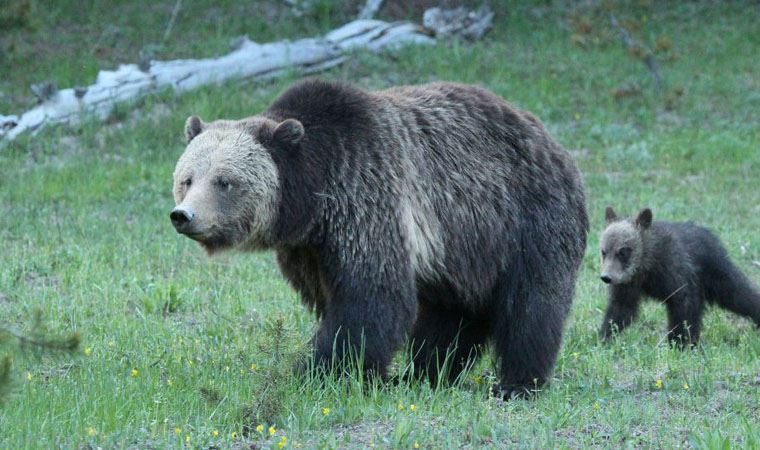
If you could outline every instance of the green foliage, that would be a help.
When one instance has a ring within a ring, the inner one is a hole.
[[[733,260],[760,285],[759,193],[760,86],[755,75],[760,44],[752,2],[636,2],[615,2],[620,23],[643,22],[630,33],[656,53],[666,89],[683,88],[673,103],[653,91],[648,69],[621,44],[606,15],[583,9],[599,2],[495,2],[496,26],[484,42],[404,49],[388,55],[358,54],[323,76],[350,80],[369,88],[442,79],[481,84],[535,114],[575,157],[585,178],[592,230],[553,383],[534,400],[502,403],[486,395],[494,375],[490,360],[479,363],[453,387],[411,382],[365,384],[358,374],[312,379],[291,373],[316,323],[281,277],[272,254],[224,255],[209,260],[194,243],[176,234],[169,223],[172,168],[183,148],[182,126],[187,116],[197,113],[206,119],[243,117],[262,110],[294,78],[203,88],[181,97],[165,93],[122,108],[111,125],[88,121],[75,128],[51,128],[35,136],[25,136],[0,151],[0,316],[3,326],[24,337],[40,340],[80,333],[82,343],[72,354],[36,349],[7,334],[0,353],[14,358],[7,390],[0,412],[0,448],[248,448],[276,448],[285,437],[285,448],[411,448],[416,441],[423,448],[747,447],[758,446],[760,335],[750,322],[717,310],[708,311],[701,346],[685,353],[670,349],[665,342],[665,311],[657,304],[647,304],[639,321],[608,346],[595,337],[606,301],[604,286],[598,280],[598,239],[606,204],[628,214],[647,204],[658,218],[694,219],[712,228],[723,239]],[[87,2],[63,0],[37,7],[39,27],[0,33],[0,41],[16,40],[16,50],[0,63],[0,111],[16,111],[28,82],[51,78],[61,87],[88,84],[99,68],[137,59],[138,49],[161,40],[174,1],[152,2],[148,14],[144,2]],[[247,32],[257,42],[321,34],[344,20],[335,8],[293,19],[282,2],[184,2],[173,32],[156,57],[200,57],[223,53],[230,38]],[[575,12],[590,24],[586,47],[573,42]],[[408,370],[408,355],[400,355],[390,372],[397,376]],[[35,331],[35,309],[44,317]]]
[[[27,27],[31,24],[34,11],[34,2],[31,0],[6,0],[0,10],[0,29],[21,28]]]
[[[19,351],[43,352],[73,351],[77,349],[81,339],[78,333],[72,333],[59,337],[50,337],[46,331],[43,322],[41,309],[35,309],[33,315],[33,322],[30,333],[25,334],[5,324],[0,323],[0,348],[6,349],[10,347],[10,341],[15,340],[18,344],[17,348],[8,350],[18,353]],[[9,393],[11,384],[11,355],[6,353],[0,360],[0,407],[4,402],[4,396]]]
[[[7,393],[10,383],[10,377],[12,361],[10,355],[4,354],[0,360],[0,407],[5,403],[4,397]]]

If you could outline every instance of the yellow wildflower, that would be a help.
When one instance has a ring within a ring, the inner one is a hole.
[[[689,384],[686,382],[684,382],[683,387],[684,390],[688,390],[689,388]]]
[[[258,368],[256,364],[251,364],[250,367],[250,371],[256,371]]]
[[[479,375],[477,375],[472,377],[473,382],[477,385],[481,385],[482,383],[482,377]]]
[[[31,372],[27,372],[27,373],[26,377],[28,381],[32,381],[33,377],[33,376]]]
[[[93,351],[92,348],[93,347],[86,347],[83,352],[85,356],[91,356]]]
[[[287,440],[286,436],[282,436],[279,442],[278,443],[278,448],[280,449],[284,448],[287,444]]]
[[[139,376],[139,371],[135,368],[134,367],[131,371],[131,377],[135,378]]]
[[[169,387],[173,386],[173,381],[171,379],[167,379],[167,381],[166,382]]]
[[[325,416],[329,415],[330,411],[330,408],[328,407],[323,407],[322,410],[322,414]]]
[[[403,403],[399,402],[398,406],[398,410],[401,411],[403,411],[405,409],[405,405],[404,407]]]
[[[260,424],[256,426],[255,430],[259,433],[263,433],[264,428],[263,424]]]
[[[95,428],[93,427],[89,427],[88,426],[87,431],[88,436],[96,436],[97,434],[97,432]]]
[[[231,434],[231,438],[234,440],[238,439],[237,438],[237,434],[236,432],[232,432]]]
[[[212,436],[214,437],[218,437],[219,435],[219,431],[217,430],[213,430],[211,433]]]
[[[410,411],[414,412],[418,409],[417,408],[415,404],[411,404],[409,407]]]
[[[663,385],[662,379],[660,379],[658,378],[655,383],[655,387],[658,389],[662,389]]]
[[[180,427],[175,427],[174,431],[176,435],[180,435],[182,431]]]
[[[579,352],[574,352],[571,354],[574,359],[577,359],[579,356]]]
[[[420,443],[419,445],[418,441],[415,441],[413,445],[414,450],[415,449],[419,449],[420,447]]]
[[[189,444],[191,442],[191,438],[190,435],[186,435],[185,438],[185,442]]]
[[[268,432],[270,436],[274,436],[276,433],[276,428],[274,426],[270,426],[268,429]]]

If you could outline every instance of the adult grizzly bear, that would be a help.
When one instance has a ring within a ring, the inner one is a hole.
[[[551,138],[536,117],[516,109],[486,90],[461,84],[439,83],[368,92],[343,84],[308,79],[289,88],[263,114],[240,120],[205,123],[193,115],[186,123],[188,145],[174,172],[174,193],[177,205],[169,217],[178,231],[199,242],[209,253],[231,248],[247,251],[274,248],[282,272],[321,321],[313,341],[315,362],[323,364],[364,347],[364,370],[383,375],[392,357],[409,333],[414,346],[415,368],[435,380],[444,357],[450,353],[448,376],[454,378],[490,337],[500,360],[500,392],[507,397],[529,393],[544,383],[551,374],[572,300],[577,271],[585,248],[588,225],[582,180],[569,154]]]

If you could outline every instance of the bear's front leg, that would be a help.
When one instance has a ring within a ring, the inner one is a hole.
[[[641,291],[636,285],[611,285],[609,288],[609,294],[608,306],[599,332],[601,340],[609,341],[615,333],[620,333],[632,323],[638,315],[641,298]]]
[[[321,251],[320,268],[328,296],[319,328],[313,340],[315,365],[329,368],[334,363],[341,369],[362,357],[363,371],[385,377],[387,367],[393,355],[402,345],[415,320],[417,313],[417,304],[413,273],[409,260],[397,252],[402,247],[365,248],[360,251],[354,251],[343,246],[328,246]],[[387,239],[371,242],[389,244]]]

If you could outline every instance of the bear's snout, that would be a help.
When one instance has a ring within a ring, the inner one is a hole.
[[[182,233],[186,232],[195,215],[191,210],[181,207],[176,207],[171,211],[170,215],[170,219],[177,232]]]

